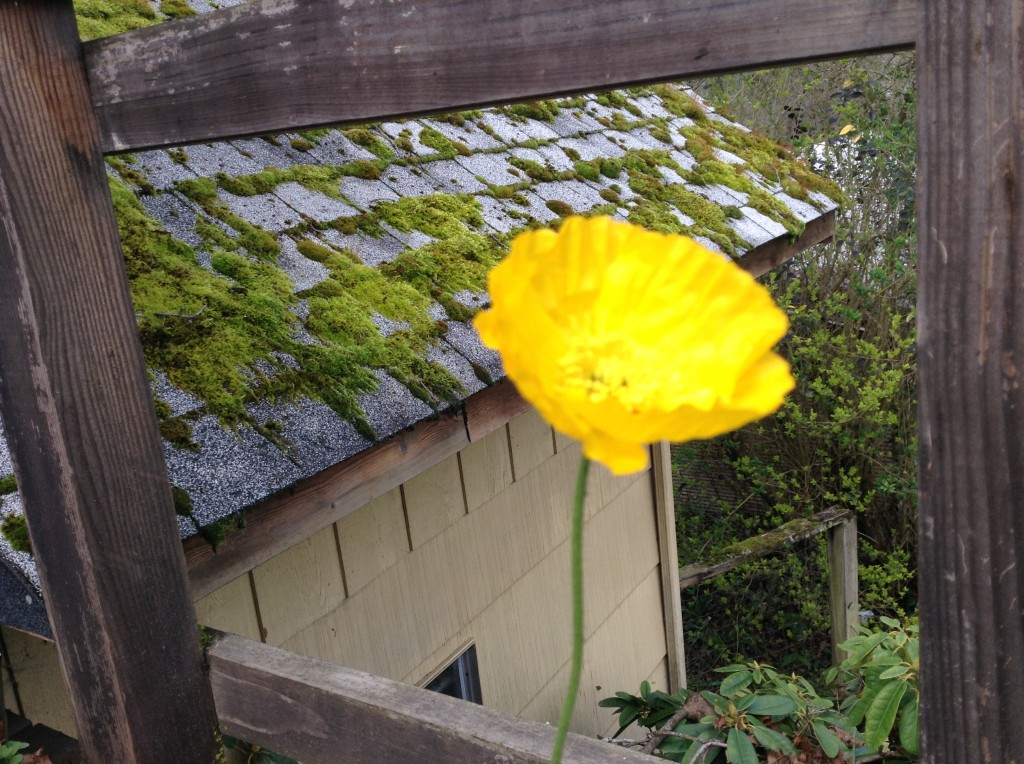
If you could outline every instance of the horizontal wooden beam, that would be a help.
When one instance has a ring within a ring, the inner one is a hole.
[[[256,0],[242,5],[87,43],[86,64],[105,152],[114,152],[329,125],[401,117],[717,73],[913,47],[918,0],[618,0],[614,2],[529,0],[348,0]]]
[[[408,761],[420,764],[475,764],[500,761],[505,764],[544,764],[549,761],[555,730],[549,725],[507,717],[487,708],[419,688],[330,664],[232,635],[221,635],[208,650],[210,677],[222,732],[308,763],[345,761],[350,764]],[[563,760],[567,764],[641,764],[658,760],[583,736],[570,735]]]
[[[774,552],[821,533],[845,521],[853,515],[850,510],[833,507],[810,518],[794,520],[768,532],[727,547],[713,560],[685,566],[679,569],[679,589],[688,588],[708,579],[722,574],[743,564],[766,556]]]

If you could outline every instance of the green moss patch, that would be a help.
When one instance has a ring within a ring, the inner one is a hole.
[[[15,551],[27,553],[31,554],[32,550],[29,535],[26,519],[23,515],[16,515],[12,514],[6,516],[0,524],[0,532]]]
[[[16,492],[18,489],[17,482],[15,477],[13,474],[0,478],[0,496],[10,494]]]
[[[74,4],[81,40],[89,40],[112,35],[153,24],[159,22],[159,17],[148,0],[75,0]]]

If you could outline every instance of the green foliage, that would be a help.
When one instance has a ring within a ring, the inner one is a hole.
[[[914,762],[920,751],[918,693],[919,650],[917,626],[903,626],[897,620],[881,617],[882,631],[861,628],[861,634],[843,644],[849,658],[826,673],[825,682],[835,692],[820,692],[810,681],[796,674],[783,674],[767,664],[755,662],[728,665],[714,671],[725,675],[714,690],[684,690],[672,695],[652,690],[648,682],[641,683],[639,696],[620,691],[598,703],[613,710],[620,724],[616,738],[632,725],[647,729],[650,735],[662,731],[672,721],[672,733],[661,739],[654,751],[657,756],[676,762],[712,762],[723,759],[731,764],[754,764],[788,757],[785,761],[830,762],[877,754],[896,762]]]
[[[838,212],[835,242],[813,249],[778,269],[768,284],[792,320],[779,351],[792,363],[797,386],[777,415],[713,441],[676,448],[674,461],[681,490],[677,501],[681,563],[695,562],[730,544],[839,504],[858,512],[861,608],[892,616],[911,616],[916,608],[916,365],[914,169],[914,58],[904,54],[724,77],[698,86],[703,95],[728,106],[745,125],[791,140],[810,166],[838,182],[848,203]],[[787,669],[825,664],[829,643],[822,539],[802,543],[786,554],[748,565],[705,584],[683,600],[690,664],[697,676],[723,662],[760,654]],[[748,146],[747,162],[771,177],[772,147]],[[693,174],[709,182],[734,183],[727,170],[709,161]],[[685,131],[688,142],[710,141],[700,121]],[[786,192],[799,197],[802,190],[783,183]],[[709,142],[709,148],[734,149]]]
[[[843,644],[849,656],[839,667],[831,670],[826,679],[832,681],[841,678],[846,696],[840,708],[853,723],[862,729],[865,746],[869,752],[890,751],[911,760],[920,753],[919,714],[919,639],[916,625],[903,625],[895,619],[882,617],[881,621],[888,631],[874,631],[862,626],[861,633]]]
[[[0,478],[0,496],[16,492],[18,489],[16,478],[13,474]]]
[[[0,532],[15,551],[31,553],[32,551],[27,522],[24,515],[10,514],[5,517],[0,525]]]
[[[674,762],[713,762],[723,757],[731,764],[759,764],[771,751],[778,756],[796,756],[806,754],[808,760],[818,761],[823,753],[829,760],[852,752],[857,741],[855,728],[837,709],[834,701],[819,694],[811,683],[796,674],[785,675],[766,664],[752,662],[726,666],[716,671],[726,675],[715,690],[683,690],[673,695],[651,691],[648,682],[642,683],[639,697],[622,691],[599,702],[600,706],[615,709],[620,725],[616,737],[633,723],[650,730],[662,730],[669,721],[673,721],[672,733],[663,738],[655,750],[656,755]]]
[[[29,747],[29,744],[15,741],[8,741],[0,745],[0,764],[20,764],[25,757],[19,752]]]
[[[228,735],[222,735],[221,741],[224,751],[232,753],[227,760],[241,764],[299,764],[295,760],[268,750],[258,745],[245,742]]]

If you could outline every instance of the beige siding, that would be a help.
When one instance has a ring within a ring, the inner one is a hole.
[[[516,480],[521,480],[531,471],[548,459],[554,452],[554,434],[551,428],[536,411],[531,410],[515,418],[508,424],[513,464],[513,473]]]
[[[571,500],[580,447],[559,437],[532,411],[402,486],[412,550],[395,542],[381,564],[366,565],[360,550],[381,548],[380,515],[384,513],[398,536],[397,504],[392,497],[383,511],[379,499],[338,524],[343,566],[350,596],[284,642],[281,646],[365,671],[421,684],[469,644],[476,643],[484,703],[501,711],[550,721],[561,701],[570,646],[568,533]],[[666,656],[654,497],[649,473],[617,478],[595,465],[589,485],[585,542],[588,644],[584,694],[575,720],[578,731],[594,734],[607,731],[610,717],[595,701],[619,689],[636,689],[642,680],[657,673]],[[261,595],[259,606],[265,622],[272,618]]]
[[[337,530],[348,594],[354,594],[380,575],[410,550],[400,488],[395,488],[337,523]]]
[[[544,721],[554,721],[563,694],[570,649],[569,536],[570,506],[580,454],[579,446],[555,435],[535,412],[529,412],[324,530],[196,603],[201,623],[260,639],[299,652],[358,669],[413,683],[423,683],[471,643],[476,645],[484,703],[502,711]],[[650,472],[618,478],[595,466],[589,482],[585,536],[587,650],[581,699],[574,719],[576,731],[588,734],[607,733],[613,721],[596,701],[620,689],[635,690],[643,679],[653,677],[666,689],[666,647],[654,497]],[[23,659],[24,671],[34,670],[53,658]]]
[[[411,544],[414,550],[444,531],[465,514],[465,501],[457,457],[452,457],[429,469],[405,483],[403,487]]]
[[[259,624],[259,620],[252,591],[251,574],[246,574],[236,579],[227,585],[195,602],[197,619],[200,624],[216,629],[241,635],[254,640],[262,640]]]
[[[60,668],[55,645],[40,638],[3,626],[2,631],[18,686],[18,690],[25,714],[32,722],[44,724],[77,738],[77,729],[73,712]],[[3,670],[4,699],[8,708],[16,711],[17,707],[7,672]]]
[[[508,429],[505,425],[464,449],[459,456],[468,511],[473,511],[506,489],[512,483],[513,477]]]
[[[255,568],[252,573],[256,597],[264,631],[265,641],[269,644],[278,645],[317,620],[323,613],[333,611],[345,597],[341,568],[334,528],[331,526]]]

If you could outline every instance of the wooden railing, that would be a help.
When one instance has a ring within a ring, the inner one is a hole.
[[[348,764],[379,764],[383,762],[414,762],[418,764],[545,764],[549,759],[555,735],[554,726],[510,717],[479,705],[293,653],[230,634],[217,634],[207,651],[211,682],[221,730],[225,733],[304,762],[344,762]],[[656,761],[653,757],[620,748],[593,738],[570,734],[563,759],[564,764],[640,764]]]
[[[685,589],[734,569],[741,565],[790,547],[798,542],[822,533],[827,533],[827,553],[829,580],[832,651],[833,661],[838,663],[844,656],[838,645],[856,634],[858,619],[858,585],[856,517],[850,510],[832,507],[810,518],[796,519],[763,534],[726,547],[713,557],[702,562],[683,566],[679,572],[680,590]]]

